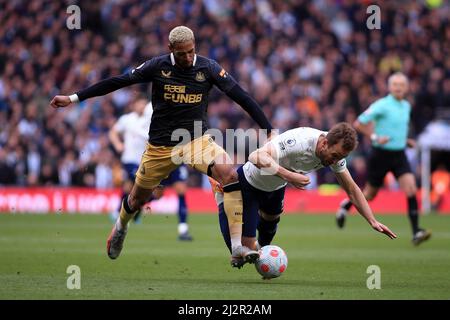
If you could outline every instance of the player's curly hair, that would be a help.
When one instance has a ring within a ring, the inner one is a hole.
[[[169,36],[169,43],[172,45],[189,41],[195,41],[194,35],[193,31],[189,28],[185,26],[177,26],[170,31]]]
[[[332,127],[329,131],[326,137],[329,147],[339,143],[341,141],[343,142],[342,145],[345,151],[351,152],[356,148],[358,144],[358,140],[356,130],[349,124],[345,122],[340,122]]]

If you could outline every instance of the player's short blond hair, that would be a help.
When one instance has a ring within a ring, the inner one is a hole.
[[[194,35],[193,31],[189,28],[185,26],[177,26],[170,31],[169,36],[169,43],[172,45],[179,43],[183,43],[189,41],[195,41]]]

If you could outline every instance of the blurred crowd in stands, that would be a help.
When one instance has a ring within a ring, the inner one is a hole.
[[[374,101],[387,93],[386,79],[393,71],[403,71],[410,79],[410,94],[408,98],[413,107],[411,137],[416,137],[435,116],[437,108],[450,107],[450,5],[445,0],[430,8],[425,0],[407,1],[380,1],[381,29],[370,29],[365,25],[369,15],[366,10],[374,1],[352,0],[293,0],[279,1],[257,0],[182,0],[148,1],[132,0],[74,1],[0,1],[0,185],[45,185],[109,187],[119,185],[121,178],[119,158],[112,149],[107,137],[108,130],[118,117],[129,110],[130,101],[140,92],[151,92],[148,85],[135,85],[100,98],[94,98],[68,108],[53,110],[48,103],[55,94],[70,94],[104,78],[126,72],[152,57],[167,52],[168,32],[177,25],[186,25],[195,32],[197,53],[217,60],[260,104],[275,128],[281,131],[300,126],[310,126],[326,130],[339,121],[351,122]],[[210,96],[209,116],[210,126],[224,130],[228,128],[257,128],[241,108],[216,89]],[[350,157],[349,166],[358,184],[363,185],[365,181],[365,158],[370,142],[361,138],[359,149]],[[77,4],[81,10],[81,29],[69,30],[66,25],[67,6]],[[315,179],[316,184],[332,183],[334,178],[326,171],[321,171]],[[190,185],[200,185],[199,176],[192,175]]]

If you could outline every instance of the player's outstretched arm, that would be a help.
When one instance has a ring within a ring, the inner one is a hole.
[[[107,79],[102,80],[92,85],[69,96],[59,95],[55,96],[51,101],[50,105],[55,108],[63,107],[67,107],[70,103],[82,101],[92,97],[105,95],[109,93],[119,89],[139,82],[139,78],[131,77],[127,74],[111,77]]]
[[[122,88],[138,83],[151,82],[154,69],[154,58],[143,63],[139,66],[129,72],[102,80],[69,96],[59,95],[55,96],[51,101],[50,105],[55,108],[66,107],[72,103],[79,102],[97,96],[102,96]]]
[[[349,172],[347,168],[342,172],[336,173],[336,177],[339,183],[344,189],[349,197],[351,201],[355,206],[360,214],[366,219],[373,229],[381,233],[386,234],[389,238],[393,239],[397,238],[396,234],[392,232],[389,228],[376,220],[368,203],[360,189],[354,181]]]

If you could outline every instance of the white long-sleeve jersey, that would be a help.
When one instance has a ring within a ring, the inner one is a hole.
[[[306,174],[324,167],[320,160],[315,153],[318,140],[321,135],[326,135],[327,132],[307,127],[301,127],[286,131],[269,142],[276,151],[279,165],[288,170],[302,174]],[[243,170],[246,180],[254,187],[260,190],[268,192],[277,190],[285,186],[287,182],[277,175],[270,175],[267,171],[263,171],[249,161],[244,164]],[[346,162],[343,158],[335,164],[330,166],[331,170],[336,173],[343,172],[346,168]]]

